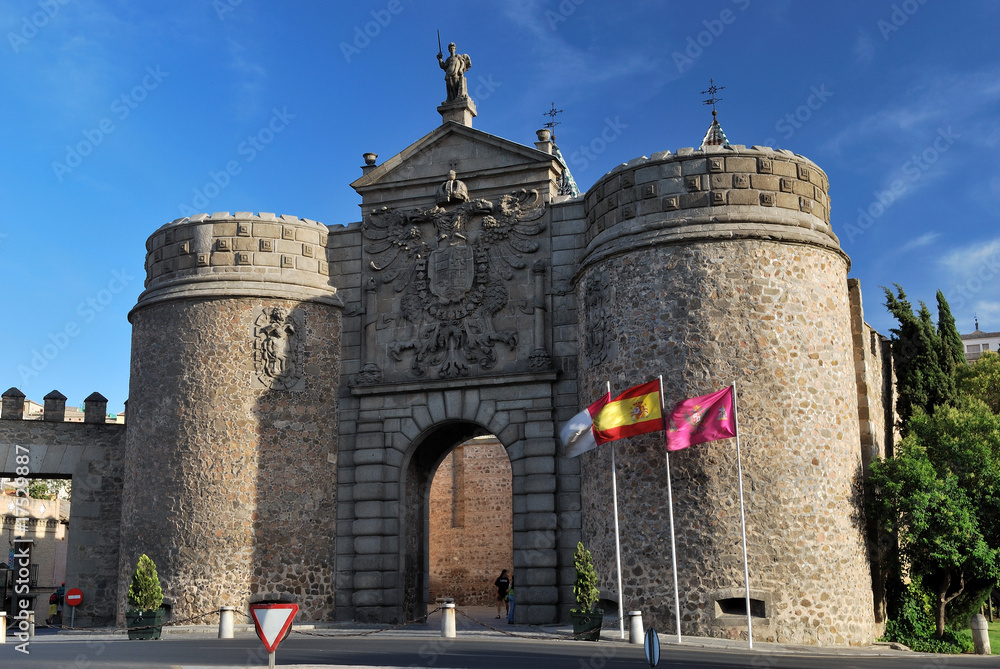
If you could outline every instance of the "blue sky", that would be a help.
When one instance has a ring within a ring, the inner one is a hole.
[[[719,119],[732,143],[788,148],[815,161],[831,178],[832,222],[863,286],[867,320],[884,333],[891,327],[879,286],[901,283],[912,299],[933,302],[937,288],[948,296],[962,332],[971,331],[976,313],[982,330],[1000,330],[1000,162],[1000,55],[995,45],[1000,3],[923,1],[767,2],[760,0],[598,2],[594,0],[528,0],[486,3],[399,0],[265,3],[259,0],[180,0],[170,3],[82,0],[15,0],[0,3],[0,197],[0,288],[8,324],[0,334],[0,387],[17,386],[34,400],[57,388],[75,405],[96,389],[119,411],[127,397],[131,329],[126,317],[142,288],[145,239],[160,225],[193,211],[266,211],[343,224],[359,219],[358,197],[349,187],[369,150],[384,161],[437,126],[446,88],[436,61],[437,31],[473,59],[467,85],[479,109],[475,127],[530,146],[553,101],[561,111],[556,139],[583,191],[611,167],[639,156],[698,145],[712,117],[702,94],[712,77],[720,87]]]

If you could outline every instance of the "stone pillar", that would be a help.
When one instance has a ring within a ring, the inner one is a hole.
[[[476,104],[470,97],[466,97],[443,103],[437,108],[442,117],[442,123],[455,122],[468,127],[472,127],[472,120],[477,114]]]
[[[535,145],[538,150],[549,154],[553,154],[553,143],[551,140],[552,135],[551,130],[544,128],[536,131],[536,133],[538,140]]]
[[[442,627],[441,636],[445,638],[456,638],[455,604],[447,602],[442,605]]]
[[[43,417],[45,421],[60,422],[65,422],[66,404],[67,398],[57,390],[53,390],[44,397],[44,413]]]
[[[220,600],[244,610],[251,595],[296,594],[301,622],[333,617],[333,587],[340,356],[341,300],[329,279],[326,226],[296,217],[238,212],[180,219],[159,229],[148,241],[146,288],[130,315],[133,331],[125,483],[122,494],[122,538],[119,590],[124,593],[139,554],[147,553],[156,563],[166,597],[172,600],[175,619],[218,610]]]
[[[2,408],[0,408],[0,419],[19,420],[23,418],[25,396],[17,387],[12,387],[3,393],[2,398]]]
[[[85,399],[85,408],[84,423],[95,423],[102,424],[107,422],[107,408],[108,400],[99,393],[95,391]]]
[[[227,606],[223,606],[220,610],[220,618],[218,638],[223,639],[234,639],[234,615],[235,607]]]
[[[991,648],[988,630],[988,623],[985,616],[980,613],[976,613],[971,618],[970,623],[974,645],[976,655],[991,655]]]
[[[642,615],[642,611],[628,611],[629,621],[629,643],[641,645],[644,644],[644,631]]]

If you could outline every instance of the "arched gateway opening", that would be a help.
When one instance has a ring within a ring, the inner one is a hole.
[[[483,603],[486,584],[493,581],[486,576],[504,559],[503,567],[510,568],[513,562],[511,489],[512,481],[510,464],[502,443],[479,425],[467,422],[455,422],[435,427],[419,441],[405,466],[402,496],[404,502],[403,535],[403,600],[404,616],[408,621],[424,615],[436,597],[447,596],[477,604]],[[476,482],[464,480],[470,459],[477,462]],[[478,524],[465,531],[467,517]],[[432,500],[432,488],[437,477],[437,493]],[[491,541],[482,535],[495,533]],[[495,524],[493,516],[503,516]]]
[[[429,520],[429,602],[436,603],[441,598],[451,598],[461,607],[496,607],[493,583],[502,569],[511,570],[513,565],[512,537],[511,464],[505,448],[495,436],[487,435],[466,441],[453,448],[436,468],[430,487]]]

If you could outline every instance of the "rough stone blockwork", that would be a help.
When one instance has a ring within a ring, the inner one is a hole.
[[[337,450],[337,384],[340,360],[340,311],[334,289],[328,286],[321,264],[296,260],[287,270],[264,265],[262,274],[218,272],[233,247],[275,245],[279,253],[281,240],[307,258],[325,247],[325,227],[310,221],[239,214],[235,217],[181,219],[155,234],[150,243],[150,277],[131,318],[133,325],[131,391],[119,587],[120,616],[123,612],[128,577],[140,553],[148,553],[156,562],[175,620],[215,611],[223,604],[244,608],[252,595],[290,593],[298,599],[301,620],[332,617]],[[212,253],[206,263],[193,264],[169,277],[157,271],[161,249],[177,250],[190,237]],[[252,255],[252,269],[276,253],[268,251]]]
[[[439,597],[453,597],[458,605],[495,605],[494,582],[502,569],[512,569],[513,559],[509,538],[511,534],[511,466],[505,450],[498,441],[490,439],[476,439],[456,448],[440,465],[434,475],[430,493],[430,548],[429,601],[434,602]]]
[[[862,477],[854,355],[846,277],[848,263],[827,223],[826,177],[813,163],[787,153],[735,147],[634,162],[605,176],[588,194],[591,240],[579,283],[581,341],[589,337],[580,357],[585,397],[595,397],[607,379],[617,391],[663,374],[667,405],[738,382],[752,598],[756,638],[795,643],[860,644],[872,642],[874,626],[871,579],[862,512]],[[732,637],[746,635],[735,442],[725,439],[671,455],[683,632]],[[619,514],[625,522],[623,548],[626,607],[647,610],[657,628],[674,628],[663,438],[649,436],[619,443]],[[608,448],[583,457],[584,537],[592,542],[605,597],[616,600]],[[654,203],[651,193],[668,196]]]
[[[18,420],[0,420],[0,476],[15,477],[18,454],[28,450],[30,476],[55,478],[69,476],[72,480],[72,505],[69,528],[66,581],[88,594],[78,608],[75,622],[80,626],[113,625],[118,594],[117,579],[120,533],[122,473],[126,426],[118,424],[89,424]]]

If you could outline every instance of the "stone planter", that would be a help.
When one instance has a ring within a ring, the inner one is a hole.
[[[133,640],[155,640],[160,638],[165,616],[164,608],[154,610],[145,610],[131,609],[126,612],[126,624],[128,628],[128,639]]]
[[[603,623],[604,611],[601,609],[596,609],[586,612],[571,611],[570,616],[573,626],[574,640],[599,641],[601,629]]]

